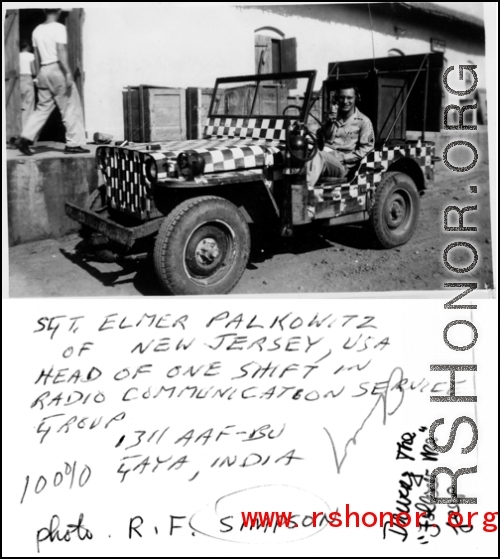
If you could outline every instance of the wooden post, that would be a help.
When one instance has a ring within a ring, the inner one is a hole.
[[[74,8],[69,13],[66,22],[68,37],[68,56],[70,67],[81,101],[83,115],[85,115],[84,106],[84,81],[83,58],[83,44],[82,33],[84,18],[84,10],[81,8]]]
[[[5,97],[6,117],[6,137],[7,141],[12,137],[16,137],[20,135],[22,129],[20,85],[19,74],[19,56],[20,52],[19,37],[19,10],[7,10],[4,25],[4,49],[5,71]]]
[[[133,128],[132,105],[132,90],[131,86],[128,86],[127,110],[128,116],[128,130],[126,131],[127,137],[126,139],[129,141],[133,141]]]
[[[146,123],[145,119],[144,98],[144,86],[140,84],[139,89],[139,99],[140,129],[140,141],[145,143],[146,139],[145,129]]]

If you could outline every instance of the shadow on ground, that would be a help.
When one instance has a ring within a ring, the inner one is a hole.
[[[269,259],[276,255],[288,254],[299,255],[306,254],[336,246],[342,251],[342,247],[366,250],[373,249],[367,229],[364,225],[349,225],[333,227],[323,227],[312,224],[297,228],[292,238],[285,238],[277,237],[270,240],[257,240],[257,245],[252,252],[250,259],[250,265],[259,263]]]
[[[125,284],[132,284],[139,293],[146,296],[155,296],[166,295],[157,278],[152,257],[146,256],[132,260],[115,257],[112,252],[104,247],[90,247],[86,241],[82,239],[71,252],[60,248],[62,255],[97,280],[104,286],[109,287]],[[268,237],[263,243],[262,239],[253,243],[253,249],[247,266],[248,270],[259,270],[258,265],[278,255],[284,255],[288,254],[299,255],[311,253],[336,246],[342,251],[344,246],[361,250],[371,248],[366,230],[363,226],[358,226],[351,225],[328,228],[311,225],[297,229],[292,238]],[[119,268],[112,271],[101,271],[97,264],[111,264]]]
[[[109,287],[125,284],[132,284],[139,293],[146,296],[151,296],[166,295],[162,289],[157,279],[153,264],[152,259],[147,257],[134,260],[123,259],[119,260],[114,259],[111,252],[105,249],[90,251],[83,240],[76,246],[74,251],[68,251],[60,248],[60,253],[67,259],[97,280],[104,286]],[[113,262],[118,269],[111,271],[102,271],[95,265],[100,264],[109,264]]]

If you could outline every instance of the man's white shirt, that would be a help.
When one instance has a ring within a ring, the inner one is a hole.
[[[20,52],[20,75],[27,75],[32,76],[31,64],[35,59],[33,53],[29,52]]]
[[[47,24],[42,24],[36,27],[32,36],[33,46],[37,48],[40,54],[41,60],[41,64],[44,65],[58,61],[57,44],[67,44],[67,33],[66,28],[63,24],[56,22],[52,22]]]

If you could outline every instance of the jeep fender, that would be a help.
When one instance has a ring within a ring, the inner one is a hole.
[[[255,181],[231,184],[215,185],[195,185],[187,187],[159,189],[155,197],[155,203],[160,212],[166,215],[176,206],[189,198],[211,195],[226,199],[235,205],[241,212],[249,224],[271,224],[279,222],[280,214],[278,205],[271,191],[262,180],[253,180]]]
[[[388,168],[386,172],[401,172],[406,174],[413,179],[418,190],[421,195],[426,189],[426,179],[423,172],[421,168],[415,160],[411,158],[403,157],[393,162]]]
[[[279,211],[277,203],[271,191],[262,181],[260,181],[243,186],[243,188],[233,187],[225,190],[224,197],[237,206],[240,210],[249,224],[269,224],[279,220]]]

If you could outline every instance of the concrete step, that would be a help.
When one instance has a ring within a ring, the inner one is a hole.
[[[95,163],[95,151],[98,146],[90,144],[86,146],[92,152],[88,154],[72,155],[64,154],[65,144],[53,142],[39,142],[32,148],[35,153],[31,156],[24,155],[16,149],[7,149],[7,187],[9,234],[9,246],[13,246],[21,243],[49,238],[57,238],[79,229],[79,225],[66,216],[64,206],[65,202],[72,202],[79,205],[84,205],[90,192],[103,182]]]

